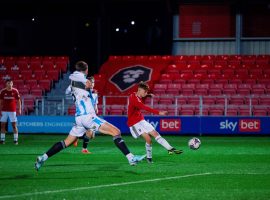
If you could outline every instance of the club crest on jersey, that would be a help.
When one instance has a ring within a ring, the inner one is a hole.
[[[116,86],[120,91],[124,91],[130,88],[141,81],[147,82],[148,81],[151,79],[152,69],[149,68],[141,65],[136,65],[134,66],[126,67],[126,68],[118,70],[116,73],[114,73],[110,79],[110,82]]]

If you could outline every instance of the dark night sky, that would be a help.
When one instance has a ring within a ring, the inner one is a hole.
[[[11,0],[9,3],[0,3],[2,10],[0,13],[0,53],[6,55],[49,55],[54,55],[65,54],[71,56],[74,60],[83,59],[96,65],[100,65],[109,55],[124,54],[166,54],[170,53],[171,33],[172,28],[171,23],[172,18],[168,6],[167,1],[150,1],[146,2],[142,1],[88,1],[76,1],[76,3],[67,3],[63,1],[22,1]],[[131,25],[131,20],[135,20],[135,25]],[[119,26],[119,32],[114,31]]]

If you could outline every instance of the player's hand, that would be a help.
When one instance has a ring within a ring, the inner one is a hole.
[[[168,114],[168,111],[161,111],[160,110],[159,115],[163,115],[163,116]]]
[[[156,96],[152,93],[150,93],[146,95],[148,96],[146,97],[151,97],[151,98]]]
[[[20,108],[18,111],[19,116],[20,115],[22,114],[22,110]]]

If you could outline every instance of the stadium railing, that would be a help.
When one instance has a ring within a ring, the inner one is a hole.
[[[145,103],[150,106],[159,110],[167,110],[169,115],[176,116],[249,116],[270,116],[270,95],[254,95],[246,96],[236,95],[228,96],[224,95],[220,96],[174,96],[162,95],[147,99]],[[75,115],[75,109],[71,97],[61,96],[54,96],[54,98],[44,96],[32,101],[26,98],[22,98],[23,110],[27,110],[32,115],[48,115],[52,116],[65,115]],[[99,111],[99,115],[127,115],[128,97],[129,96],[108,96],[103,96],[98,106]],[[148,113],[143,111],[144,115],[152,115]]]

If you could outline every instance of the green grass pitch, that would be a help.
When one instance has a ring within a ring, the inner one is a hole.
[[[153,141],[153,165],[144,161],[136,166],[130,166],[126,159],[114,145],[110,136],[98,136],[90,142],[89,149],[94,153],[87,155],[81,154],[81,140],[77,148],[72,146],[64,150],[48,160],[38,173],[34,169],[34,163],[36,156],[46,151],[56,142],[64,139],[65,135],[21,135],[19,145],[15,146],[12,142],[12,135],[8,134],[6,140],[6,145],[0,145],[0,199],[83,199],[115,199],[119,200],[136,199],[150,199],[183,200],[188,199],[211,200],[215,199],[226,200],[253,200],[270,199],[270,137],[200,137],[202,144],[200,149],[196,151],[188,149],[187,143],[190,137],[176,136],[163,136],[174,146],[184,150],[183,155],[168,155],[166,150]],[[144,154],[145,150],[143,139],[136,140],[128,136],[123,136],[131,151],[137,154]]]

